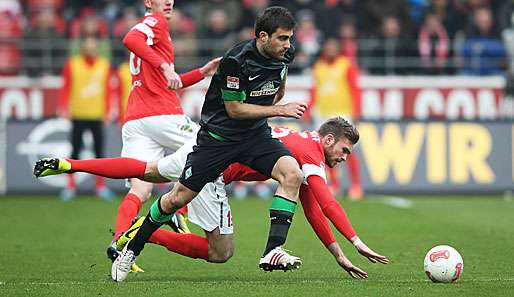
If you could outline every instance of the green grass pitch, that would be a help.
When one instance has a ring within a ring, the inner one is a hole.
[[[66,204],[54,197],[32,197],[13,196],[0,198],[0,296],[230,296],[499,296],[514,296],[514,201],[492,197],[407,197],[412,207],[400,208],[384,203],[383,199],[370,199],[360,202],[342,202],[357,232],[370,247],[392,259],[389,265],[373,264],[357,254],[353,247],[340,236],[337,237],[347,255],[354,263],[368,272],[370,277],[366,280],[351,279],[337,264],[318,240],[300,210],[296,216],[286,246],[304,260],[300,270],[288,273],[281,272],[265,273],[257,269],[257,263],[264,246],[267,235],[269,201],[250,199],[243,201],[231,200],[236,233],[236,249],[234,257],[226,264],[212,264],[175,255],[161,247],[149,245],[137,261],[147,272],[131,276],[123,283],[114,283],[110,278],[110,265],[104,253],[110,239],[109,229],[113,224],[118,203],[108,203],[84,196]],[[422,267],[423,258],[428,249],[437,244],[453,245],[464,257],[464,270],[461,279],[455,284],[433,284],[425,277]]]

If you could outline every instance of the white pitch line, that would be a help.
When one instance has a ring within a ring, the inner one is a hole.
[[[378,202],[397,208],[406,209],[413,208],[414,204],[411,200],[401,197],[397,196],[379,195],[370,195],[369,197],[373,198],[377,198]]]

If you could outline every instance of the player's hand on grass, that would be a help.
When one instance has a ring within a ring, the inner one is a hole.
[[[362,256],[366,257],[370,261],[374,263],[378,262],[383,264],[387,264],[389,263],[389,259],[385,256],[379,254],[370,249],[367,245],[362,242],[359,243],[355,245],[355,246],[357,250]]]
[[[176,90],[182,88],[182,82],[179,75],[176,73],[174,68],[172,65],[165,62],[160,65],[161,70],[163,73],[167,81],[167,86],[169,89]]]
[[[345,256],[341,256],[336,258],[336,260],[341,267],[346,271],[347,271],[349,275],[353,278],[368,278],[368,274],[364,271],[358,267],[354,266]]]
[[[281,105],[282,109],[281,116],[285,117],[289,117],[297,119],[300,119],[303,115],[307,108],[307,105],[304,103],[291,102],[284,105]]]
[[[218,57],[214,59],[213,59],[208,62],[203,66],[200,69],[200,71],[203,77],[207,77],[211,76],[215,74],[221,61],[222,57]]]

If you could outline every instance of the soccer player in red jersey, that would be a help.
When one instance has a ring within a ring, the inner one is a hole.
[[[132,77],[132,89],[129,96],[124,118],[124,124],[122,130],[123,147],[121,153],[121,157],[128,157],[144,161],[154,161],[163,157],[166,148],[174,151],[181,147],[187,140],[195,138],[198,126],[185,115],[180,103],[176,90],[196,83],[205,77],[213,75],[217,69],[220,59],[213,59],[202,67],[180,75],[175,72],[173,43],[169,32],[168,21],[172,16],[174,1],[166,0],[144,0],[146,11],[144,18],[127,33],[123,40],[124,44],[130,52],[130,70]],[[130,189],[118,209],[115,228],[114,240],[131,225],[131,221],[138,213],[143,202],[147,201],[150,197],[153,184],[134,178],[130,178]],[[108,250],[108,256],[113,260],[117,255],[112,244]]]
[[[330,220],[341,234],[353,244],[359,253],[373,262],[388,263],[388,258],[373,251],[357,236],[344,210],[331,193],[326,182],[325,167],[333,167],[347,159],[359,137],[357,130],[342,117],[328,119],[317,131],[298,132],[285,128],[274,128],[273,136],[283,142],[298,162],[306,179],[300,189],[300,198],[306,217],[319,238],[336,259],[337,263],[353,277],[367,278],[368,274],[351,263],[346,257],[334,237],[326,218]],[[165,246],[169,250],[193,258],[199,258],[212,262],[226,262],[233,254],[233,229],[231,213],[224,187],[232,181],[261,181],[269,178],[239,163],[235,163],[228,167],[220,178],[212,183],[208,183],[199,194],[188,206],[190,221],[200,226],[206,232],[206,238],[193,234],[181,234],[159,229],[150,238],[150,242]],[[164,182],[178,179],[194,142],[186,144],[176,152],[156,162],[145,163],[140,161],[123,158],[83,160],[48,159],[39,161],[35,168],[35,176],[43,176],[70,171],[75,172],[86,172],[113,178],[120,178],[131,176],[154,182]],[[44,165],[54,163],[54,169]],[[122,240],[129,240],[123,236]]]

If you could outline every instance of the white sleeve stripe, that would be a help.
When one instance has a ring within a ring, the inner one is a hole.
[[[326,183],[327,181],[326,174],[324,169],[319,166],[312,164],[303,164],[302,166],[302,170],[304,174],[304,184],[307,184],[307,178],[312,175],[320,176]]]
[[[137,30],[143,33],[147,36],[147,44],[149,45],[153,45],[153,42],[154,34],[151,28],[147,25],[143,23],[140,23],[131,28]]]

